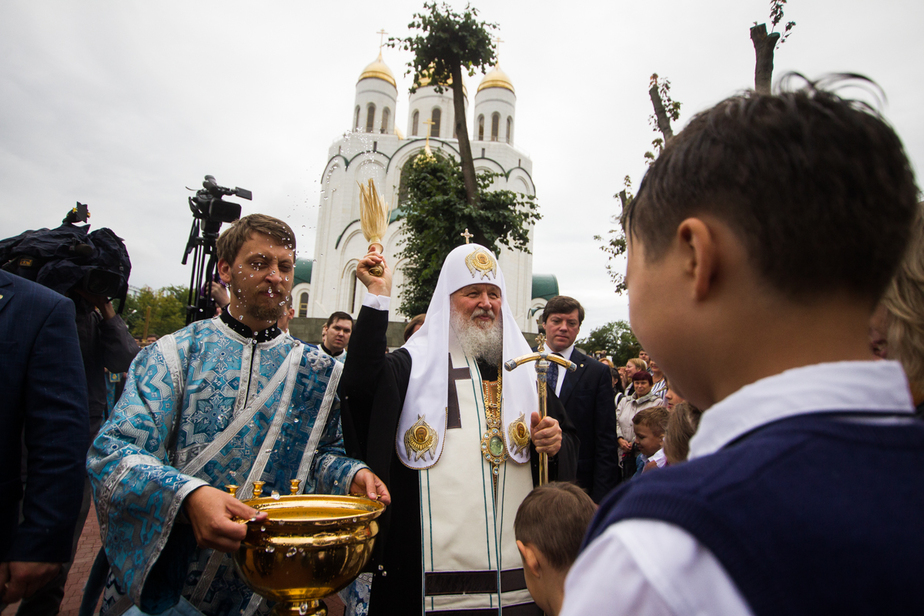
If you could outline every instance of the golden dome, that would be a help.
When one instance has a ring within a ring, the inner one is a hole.
[[[360,76],[358,82],[368,78],[376,78],[386,81],[396,88],[396,81],[391,71],[384,62],[380,51],[377,59],[366,67]]]
[[[499,65],[496,65],[492,71],[486,75],[477,88],[477,92],[487,88],[498,87],[507,89],[514,93],[516,93],[512,82],[505,72],[500,69]]]

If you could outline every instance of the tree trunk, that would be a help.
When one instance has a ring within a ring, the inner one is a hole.
[[[477,183],[470,141],[467,130],[461,65],[453,62],[452,69],[452,84],[454,111],[455,131],[459,146],[463,179],[468,204],[474,207],[478,205]],[[482,231],[478,228],[469,230],[473,235],[474,242],[490,248]]]
[[[760,94],[770,94],[773,69],[774,52],[781,33],[771,32],[768,36],[765,23],[751,27],[750,35],[755,51],[756,60],[755,67],[755,91]]]
[[[670,119],[666,112],[658,90],[658,84],[654,83],[649,90],[649,94],[652,102],[659,129],[663,136],[665,145],[673,136],[673,132],[670,123]]]

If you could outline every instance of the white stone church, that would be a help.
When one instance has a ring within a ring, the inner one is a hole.
[[[391,321],[403,322],[415,315],[404,315],[399,312],[404,276],[398,255],[404,227],[401,223],[401,176],[403,169],[419,155],[429,141],[429,147],[459,159],[458,142],[454,137],[454,110],[451,89],[438,94],[433,86],[425,85],[409,96],[405,134],[396,126],[398,98],[396,80],[381,54],[361,72],[356,87],[351,130],[332,144],[322,178],[321,197],[314,260],[298,259],[293,297],[297,317],[324,318],[338,309],[357,316],[364,294],[364,287],[356,280],[355,267],[369,246],[360,229],[360,186],[372,178],[380,195],[392,208],[391,221],[382,242],[385,255],[394,272]],[[471,141],[476,171],[488,170],[500,173],[493,187],[535,196],[531,159],[515,147],[516,115],[516,93],[510,78],[497,66],[481,80],[474,97],[474,121],[467,119],[472,130]],[[559,293],[556,277],[532,275],[532,255],[503,248],[499,258],[505,277],[508,299],[521,331],[537,332],[537,320],[546,301]],[[447,243],[456,246],[465,240],[461,236],[446,238]],[[533,232],[530,228],[530,248],[532,252]],[[466,89],[466,111],[470,106]]]

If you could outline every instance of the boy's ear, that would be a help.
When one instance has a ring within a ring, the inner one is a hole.
[[[688,218],[679,224],[677,234],[681,247],[685,252],[685,272],[691,277],[693,285],[693,296],[695,300],[700,301],[706,298],[712,288],[719,260],[717,252],[718,248],[715,235],[709,225],[700,218]]]
[[[221,280],[227,284],[231,282],[231,264],[224,260],[220,259],[217,265],[217,270]]]
[[[541,578],[541,567],[536,550],[531,544],[524,544],[522,541],[518,540],[516,542],[524,567],[529,570],[533,577],[537,578]]]

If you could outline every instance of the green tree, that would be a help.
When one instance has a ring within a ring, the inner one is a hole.
[[[629,358],[638,357],[641,347],[630,327],[629,322],[622,320],[618,320],[606,324],[591,331],[587,337],[576,341],[576,345],[591,355],[597,351],[602,351],[611,358],[615,366],[624,366]]]
[[[141,338],[144,334],[146,316],[150,307],[147,334],[159,336],[158,337],[172,333],[185,326],[187,293],[188,289],[184,287],[173,285],[154,290],[149,287],[143,287],[136,292],[128,294],[122,316],[133,336]]]
[[[437,150],[432,157],[421,155],[404,167],[403,176],[407,190],[407,197],[402,206],[405,211],[404,227],[405,237],[400,257],[409,260],[404,267],[405,281],[400,311],[406,315],[415,315],[426,311],[435,288],[443,262],[450,251],[464,241],[460,234],[466,229],[480,228],[485,238],[484,245],[491,247],[500,244],[516,250],[528,251],[529,227],[541,218],[535,197],[506,190],[489,190],[497,173],[483,171],[476,176],[481,207],[473,207],[467,202],[461,168],[458,162]]]
[[[471,209],[491,207],[490,203],[479,203],[481,193],[476,175],[466,121],[462,75],[463,70],[473,77],[477,68],[483,71],[496,62],[495,46],[491,38],[491,30],[496,30],[498,25],[477,20],[477,9],[468,5],[461,15],[455,12],[445,3],[441,5],[433,2],[424,4],[424,12],[415,14],[408,27],[421,33],[401,39],[389,39],[390,44],[412,52],[415,56],[408,64],[409,72],[414,74],[413,92],[422,85],[422,79],[427,79],[440,94],[448,83],[452,89],[455,121],[455,135],[458,140],[466,202]],[[489,242],[489,233],[477,224],[469,228],[475,242],[490,247],[494,245]]]

